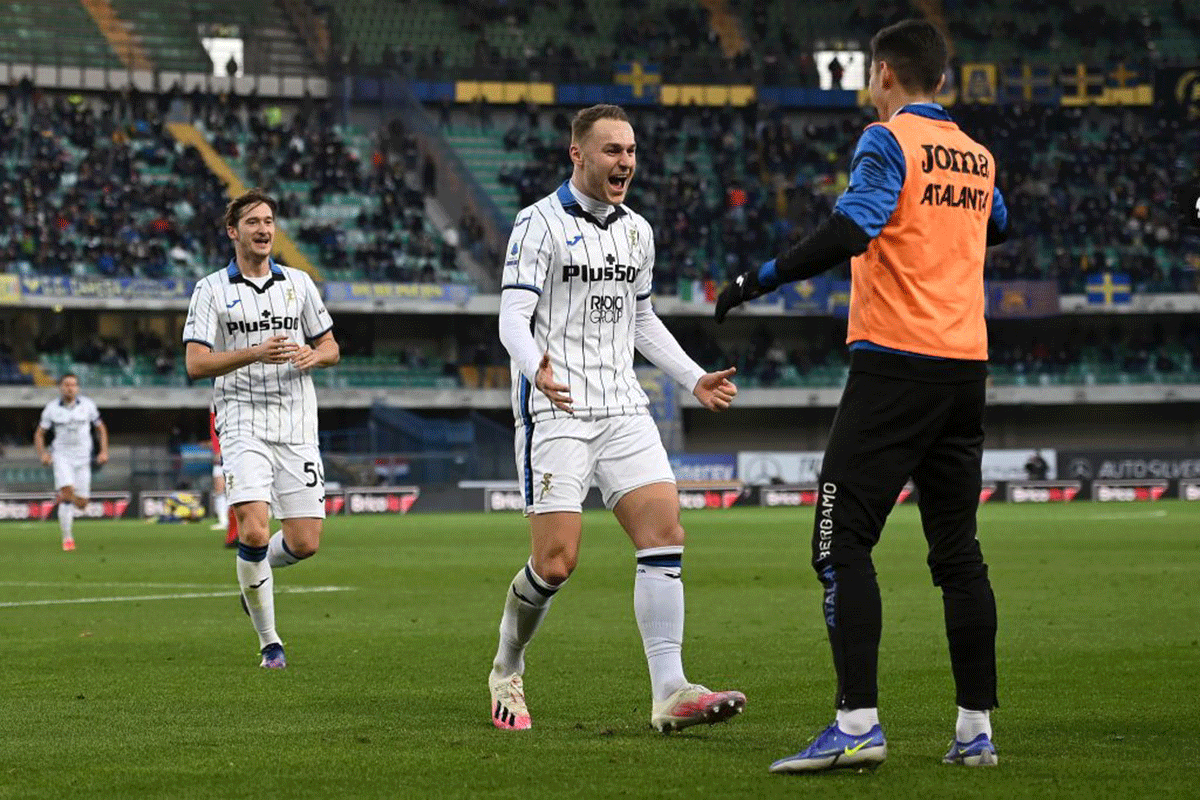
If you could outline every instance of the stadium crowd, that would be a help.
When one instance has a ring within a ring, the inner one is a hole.
[[[297,239],[325,269],[349,273],[356,279],[398,282],[450,281],[456,266],[456,249],[426,223],[424,190],[415,140],[396,123],[374,133],[362,154],[335,125],[331,105],[306,98],[292,114],[273,106],[264,107],[249,97],[238,111],[203,114],[200,120],[221,154],[240,167],[251,185],[262,187],[280,201],[280,217],[288,219]],[[368,199],[348,220],[341,215],[324,213],[326,206],[349,196]]]
[[[23,97],[11,89],[7,104],[0,112],[0,147],[9,156],[0,167],[0,255],[6,270],[22,274],[57,275],[98,274],[113,277],[163,277],[200,272],[225,252],[223,234],[217,223],[224,204],[223,190],[194,149],[180,148],[163,126],[159,104],[125,94],[89,101],[79,96],[51,96],[33,92]]]
[[[1200,129],[1144,109],[1066,108],[1036,105],[961,105],[951,111],[965,130],[990,146],[1000,166],[999,181],[1011,212],[1013,231],[1010,242],[989,251],[986,273],[988,279],[1052,279],[1062,293],[1083,293],[1089,275],[1107,271],[1129,274],[1134,292],[1196,291],[1200,244],[1181,233],[1170,195],[1186,154],[1200,149]],[[823,218],[846,185],[852,147],[862,127],[872,120],[861,112],[798,114],[750,105],[741,110],[671,107],[633,113],[639,145],[639,173],[633,184],[630,203],[654,226],[657,250],[656,287],[660,294],[673,294],[682,281],[722,281],[776,254],[793,237],[804,235]],[[570,134],[563,111],[519,113],[505,136],[506,146],[532,155],[499,171],[498,181],[515,188],[523,206],[546,194],[567,175],[566,149]],[[550,136],[542,129],[549,118]]]
[[[467,56],[456,58],[439,44],[413,40],[387,41],[369,63],[362,63],[357,40],[337,35],[344,65],[364,73],[444,80],[447,75],[467,79],[541,80],[608,83],[613,77],[613,64],[637,59],[658,69],[673,82],[734,82],[815,87],[821,79],[811,53],[817,43],[864,46],[876,30],[912,14],[911,4],[897,1],[844,3],[815,9],[799,4],[773,4],[735,0],[728,7],[740,40],[728,56],[708,12],[698,4],[620,2],[630,23],[612,26],[599,25],[588,2],[571,4],[561,23],[545,12],[551,4],[542,2],[523,4],[490,0],[468,4],[446,3],[463,35],[473,40]],[[998,41],[1056,63],[1121,61],[1132,67],[1187,62],[1163,38],[1200,35],[1200,13],[1182,0],[1158,0],[1120,7],[1098,2],[1076,2],[1048,8],[1035,0],[999,0],[984,5],[947,0],[941,9],[949,32],[967,53],[985,52]],[[496,45],[498,33],[523,45],[503,50]],[[579,40],[599,41],[585,54]]]

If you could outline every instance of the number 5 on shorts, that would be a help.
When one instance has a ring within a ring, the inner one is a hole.
[[[307,487],[314,487],[320,484],[324,485],[323,467],[321,464],[309,461],[304,463],[303,470],[305,473],[311,476],[311,480],[304,485]]]

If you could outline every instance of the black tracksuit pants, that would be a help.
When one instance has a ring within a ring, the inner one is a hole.
[[[850,374],[832,426],[822,466],[812,542],[813,566],[824,586],[823,609],[838,679],[838,709],[877,707],[877,663],[882,624],[881,598],[871,554],[898,495],[910,476],[916,487],[933,583],[942,589],[945,621],[958,706],[981,711],[997,706],[995,640],[997,622],[995,601],[976,533],[976,513],[980,491],[986,371],[985,362],[928,359],[856,349],[852,354]]]

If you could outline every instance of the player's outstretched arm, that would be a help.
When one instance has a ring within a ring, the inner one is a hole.
[[[328,367],[337,364],[340,360],[340,348],[331,331],[328,331],[313,341],[313,346],[305,345],[299,346],[291,360],[294,367],[301,370],[317,367]]]
[[[737,387],[729,378],[736,374],[736,367],[731,367],[724,370],[707,373],[700,378],[693,390],[693,394],[703,406],[712,411],[718,412],[728,409],[737,393]]]
[[[290,361],[299,347],[286,336],[274,336],[253,347],[223,352],[215,352],[206,344],[190,340],[186,345],[185,364],[188,376],[192,379],[217,377],[253,363],[281,364]]]
[[[849,217],[835,210],[816,230],[778,257],[763,264],[760,268],[742,273],[723,288],[718,297],[714,317],[719,324],[732,308],[769,292],[783,284],[813,277],[866,251],[872,237]]]
[[[634,330],[635,336],[634,343],[636,350],[682,386],[694,392],[698,384],[705,375],[705,370],[688,355],[654,311],[652,303],[648,296],[637,301]]]
[[[895,211],[905,175],[905,157],[893,134],[882,126],[870,126],[860,139],[852,160],[849,186],[835,206],[833,213],[805,238],[756,270],[745,272],[721,290],[714,316],[719,324],[731,309],[789,282],[811,278],[867,250],[871,240],[878,235]]]

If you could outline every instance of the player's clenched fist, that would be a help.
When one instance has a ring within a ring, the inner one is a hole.
[[[299,347],[287,337],[282,335],[269,338],[253,348],[260,362],[271,364],[281,364],[291,360]]]

